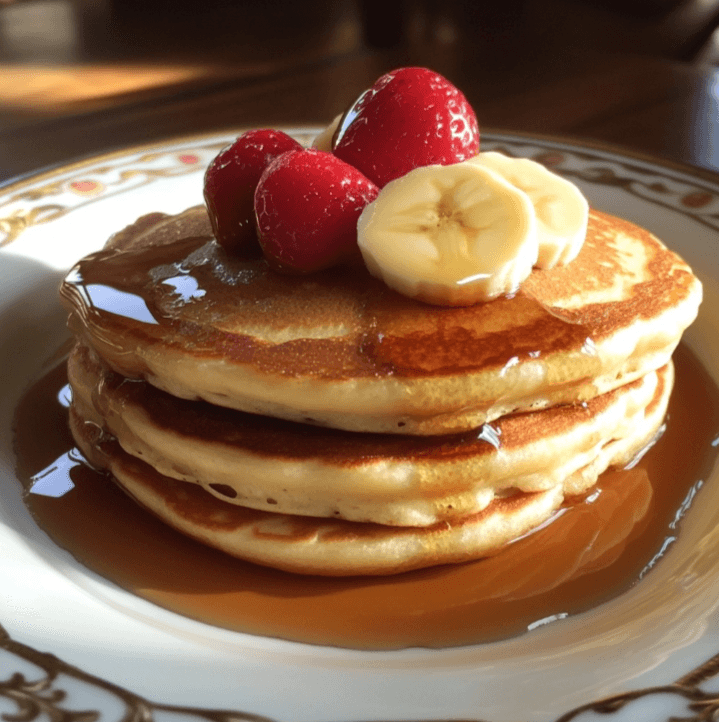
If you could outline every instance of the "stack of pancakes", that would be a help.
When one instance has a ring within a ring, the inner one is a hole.
[[[123,489],[164,521],[187,534],[238,557],[294,572],[333,575],[385,574],[488,555],[549,519],[568,497],[585,493],[608,466],[624,466],[653,441],[662,425],[673,381],[671,354],[701,301],[701,286],[687,265],[644,229],[605,214],[591,211],[586,242],[577,259],[565,267],[533,272],[515,296],[465,308],[432,307],[397,294],[369,275],[360,262],[301,277],[277,275],[264,261],[232,258],[214,241],[205,209],[196,207],[174,217],[152,213],[113,237],[103,250],[79,262],[60,289],[77,342],[68,365],[73,394],[71,428],[79,446],[92,465],[108,470]]]

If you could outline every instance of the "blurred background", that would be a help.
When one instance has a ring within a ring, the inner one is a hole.
[[[326,124],[382,73],[400,65],[424,65],[439,71],[464,90],[484,127],[601,141],[713,169],[719,168],[718,110],[719,84],[719,0],[384,0],[325,0],[260,2],[217,0],[0,0],[0,182],[57,162],[124,145],[213,130],[261,125]]]

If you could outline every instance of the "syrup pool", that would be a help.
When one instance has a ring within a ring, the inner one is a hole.
[[[28,390],[15,412],[15,432],[18,475],[24,486],[24,500],[37,522],[56,543],[70,552],[80,563],[135,594],[172,611],[224,628],[305,642],[354,648],[383,649],[417,646],[444,647],[491,641],[513,636],[594,607],[639,583],[671,546],[694,497],[716,461],[717,449],[712,443],[719,429],[719,390],[692,353],[681,345],[675,355],[677,381],[668,412],[666,433],[633,468],[607,472],[586,497],[571,500],[553,521],[489,558],[469,563],[431,568],[382,578],[334,578],[308,577],[281,572],[237,560],[180,535],[139,507],[107,477],[84,464],[67,429],[67,391],[64,363],[57,366]]]

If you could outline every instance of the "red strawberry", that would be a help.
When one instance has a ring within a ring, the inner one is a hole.
[[[303,146],[282,131],[267,129],[247,131],[216,156],[207,169],[204,180],[204,196],[215,236],[218,242],[228,250],[245,257],[259,257],[261,253],[256,234],[253,199],[256,186],[265,168],[279,155],[290,150],[299,150]]]
[[[434,164],[449,165],[474,156],[479,152],[479,130],[475,113],[462,93],[441,75],[427,69],[410,67],[399,69],[381,76],[370,89],[364,92],[345,114],[335,135],[333,152],[338,157],[357,168],[380,187],[417,167]]]
[[[307,273],[331,267],[354,254],[357,248],[357,220],[364,207],[376,197],[379,189],[358,171],[331,154],[313,149],[284,153],[264,171],[255,193],[255,209],[261,246],[266,257],[275,270],[291,273]]]

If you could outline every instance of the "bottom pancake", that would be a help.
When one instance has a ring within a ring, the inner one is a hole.
[[[122,450],[117,441],[71,407],[70,426],[79,447],[93,465],[109,471],[120,486],[140,504],[172,527],[202,542],[234,556],[260,564],[298,573],[339,576],[356,575],[384,575],[441,564],[467,561],[489,555],[548,520],[564,501],[563,486],[536,492],[519,492],[495,499],[483,511],[425,527],[393,527],[376,524],[289,515],[251,509],[223,502],[196,486],[161,475],[152,467]],[[636,425],[626,438],[609,440],[605,446],[607,456],[615,466],[625,465],[652,441],[663,421],[672,384],[660,384],[653,400],[646,408],[643,423]]]

